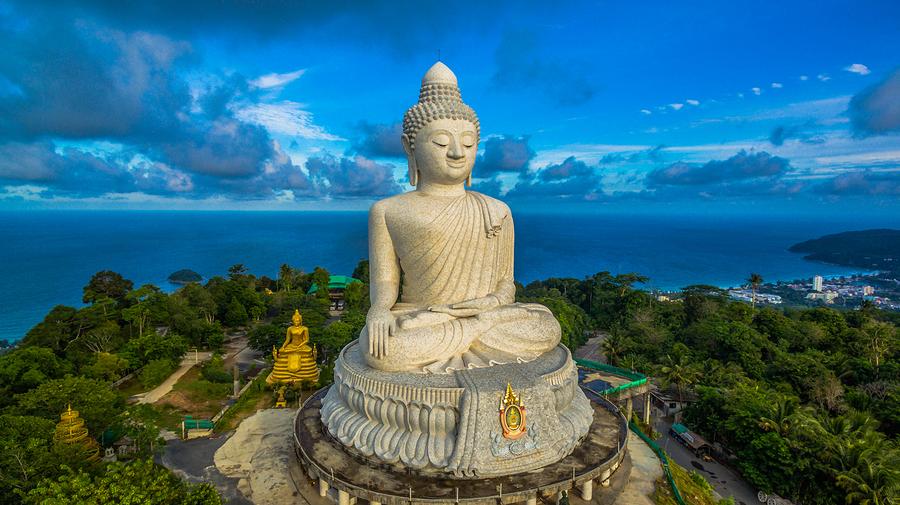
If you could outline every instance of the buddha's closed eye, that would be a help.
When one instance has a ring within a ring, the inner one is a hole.
[[[444,134],[439,134],[432,139],[433,143],[441,147],[446,147],[449,145],[450,141],[449,137]]]

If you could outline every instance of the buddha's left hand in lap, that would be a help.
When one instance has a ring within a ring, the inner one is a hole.
[[[501,305],[499,298],[493,294],[488,296],[476,298],[453,304],[445,305],[437,305],[429,307],[429,311],[443,313],[456,317],[471,317],[498,307]]]

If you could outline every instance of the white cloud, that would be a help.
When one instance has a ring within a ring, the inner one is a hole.
[[[292,202],[296,199],[293,190],[287,189],[285,190],[279,190],[275,192],[275,196],[274,200],[278,202]]]
[[[668,106],[675,110],[679,110],[683,108],[684,104],[680,103],[672,103]]]
[[[800,75],[799,78],[802,81],[806,81],[810,78],[806,75]]]
[[[0,200],[7,199],[17,198],[28,201],[33,201],[40,200],[41,196],[48,188],[43,186],[31,185],[9,185],[3,187],[0,193]]]
[[[646,115],[649,115],[653,112],[647,109],[641,109],[640,112]]]
[[[237,109],[235,113],[239,119],[261,125],[267,128],[270,132],[310,139],[335,141],[344,139],[327,132],[324,128],[313,123],[313,113],[302,109],[303,104],[286,100],[275,103],[266,103],[252,104]]]
[[[859,165],[884,164],[895,164],[900,162],[900,150],[887,150],[883,151],[870,151],[858,153],[846,154],[830,156],[823,156],[815,158],[816,162],[823,165],[849,165],[855,168]]]
[[[613,153],[632,153],[646,150],[652,147],[651,145],[623,144],[569,144],[546,150],[539,150],[536,155],[531,161],[531,166],[536,167],[541,167],[551,164],[557,164],[562,162],[570,156],[575,156],[576,158],[589,164],[595,164],[605,155]],[[654,127],[649,130],[655,130]]]
[[[819,74],[817,75],[817,79],[822,82],[826,82],[832,79],[831,78],[831,77],[826,74],[822,73],[824,74]]]
[[[697,106],[701,103],[697,100],[693,99],[689,99],[685,100],[687,104],[694,106]]]
[[[772,81],[771,86],[773,89],[779,89],[783,88],[783,84],[779,82],[773,82]]]
[[[306,69],[301,69],[287,73],[272,73],[264,75],[250,81],[250,84],[257,88],[266,89],[281,87],[301,77],[306,71]]]
[[[793,103],[777,108],[760,110],[751,114],[702,119],[694,122],[693,126],[701,125],[709,123],[757,121],[775,120],[787,118],[799,118],[814,119],[822,123],[833,121],[845,111],[850,100],[851,96],[847,95],[824,99]],[[841,122],[845,122],[847,118],[840,118]]]
[[[761,95],[762,90],[758,87],[755,87],[751,88],[751,90],[754,94],[758,96]]]
[[[870,69],[866,65],[858,63],[854,63],[844,68],[844,70],[849,72],[854,73],[861,75],[867,75],[871,73]]]

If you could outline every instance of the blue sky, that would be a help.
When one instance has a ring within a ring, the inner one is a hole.
[[[0,209],[362,209],[378,198],[409,189],[399,145],[399,120],[417,96],[421,76],[438,57],[457,73],[464,98],[478,113],[482,124],[481,152],[475,167],[475,189],[505,199],[518,209],[646,209],[650,211],[745,212],[752,208],[793,212],[896,212],[900,198],[900,10],[898,2],[495,2],[332,2],[160,1],[135,4],[105,1],[0,2],[0,200]]]

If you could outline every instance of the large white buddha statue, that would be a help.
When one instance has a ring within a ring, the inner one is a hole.
[[[556,347],[560,340],[560,326],[550,311],[542,305],[514,303],[513,268],[514,228],[511,212],[503,202],[464,188],[471,181],[480,135],[479,122],[473,110],[462,101],[456,77],[445,64],[438,62],[425,74],[418,102],[404,116],[402,142],[408,157],[410,183],[416,190],[376,202],[369,215],[370,291],[372,301],[360,347],[370,365],[381,370],[444,373],[450,370],[529,361]]]
[[[359,339],[345,346],[334,365],[334,382],[321,402],[320,416],[327,431],[342,444],[365,458],[456,478],[502,475],[539,468],[567,456],[588,432],[594,413],[578,384],[577,371],[568,350],[560,344],[560,326],[546,306],[516,303],[513,276],[514,227],[511,213],[505,203],[465,188],[472,178],[480,131],[475,111],[463,103],[454,73],[439,61],[423,77],[419,100],[404,115],[402,142],[408,156],[410,182],[416,190],[379,201],[372,206],[369,217],[370,281],[371,307]]]

